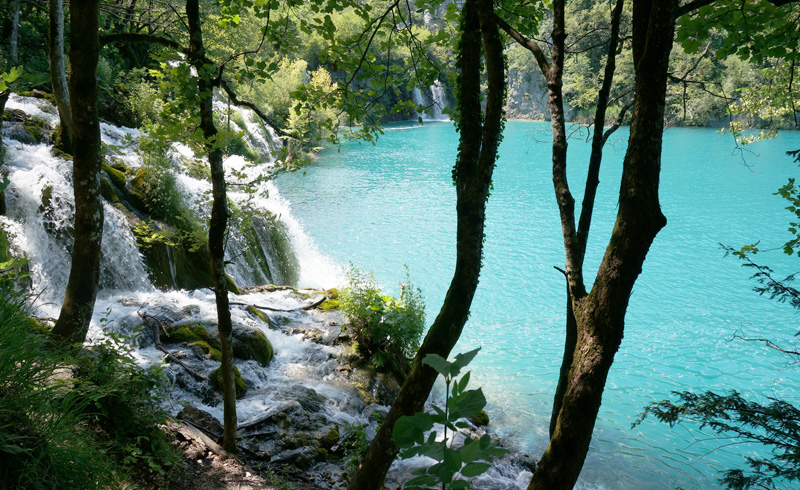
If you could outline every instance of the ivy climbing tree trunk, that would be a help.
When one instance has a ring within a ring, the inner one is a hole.
[[[225,450],[236,453],[237,448],[235,434],[237,425],[235,384],[232,343],[232,323],[224,267],[224,242],[228,216],[226,189],[222,153],[216,141],[218,134],[213,115],[213,89],[215,82],[213,69],[206,61],[199,10],[198,0],[187,0],[186,11],[190,40],[189,61],[198,73],[198,102],[200,113],[200,124],[205,141],[205,146],[211,172],[213,202],[209,227],[209,238],[208,243],[211,260],[211,269],[215,292],[222,359],[221,364],[223,387],[224,424],[223,446]]]
[[[73,180],[75,202],[74,239],[70,274],[60,315],[52,332],[55,336],[71,342],[83,342],[87,333],[98,289],[100,270],[101,244],[103,227],[103,210],[100,193],[101,150],[98,111],[98,87],[96,74],[100,47],[98,36],[98,0],[71,1],[70,12],[72,23],[70,43],[70,70],[69,85],[72,120],[74,125]]]
[[[72,154],[73,123],[71,115],[69,92],[66,78],[64,36],[64,13],[62,0],[48,0],[49,12],[49,19],[48,42],[49,68],[52,88],[59,114],[60,122],[60,139],[57,143],[62,150],[68,153]],[[79,27],[73,23],[73,29]]]
[[[498,147],[503,129],[503,109],[505,90],[505,68],[502,41],[496,25],[488,19],[492,8],[490,0],[466,0],[462,6],[461,35],[458,50],[460,78],[457,88],[458,115],[456,119],[460,137],[459,153],[453,172],[457,195],[457,254],[454,274],[441,309],[413,360],[411,370],[378,433],[372,441],[348,486],[348,490],[376,490],[382,487],[385,476],[398,451],[392,440],[393,426],[399,417],[415,413],[423,409],[437,375],[435,370],[421,363],[428,354],[434,353],[447,358],[458,339],[467,320],[473,297],[477,288],[480,271],[486,206]],[[485,115],[481,117],[481,47],[484,51],[488,86]]]
[[[565,181],[555,175],[558,170],[554,169],[554,184],[558,200],[567,257],[567,275],[572,308],[575,318],[577,339],[550,442],[540,461],[529,486],[529,490],[548,490],[571,489],[577,480],[588,451],[607,376],[623,337],[625,315],[632,290],[654,238],[667,222],[660,209],[658,193],[668,61],[673,39],[677,1],[633,0],[633,50],[636,89],[628,148],[624,159],[617,217],[612,235],[590,292],[585,292],[582,275],[582,260],[570,260],[581,256],[569,202],[571,195]]]

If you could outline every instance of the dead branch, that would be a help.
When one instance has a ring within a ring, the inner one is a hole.
[[[252,307],[263,310],[278,312],[292,312],[306,310],[304,311],[310,310],[318,306],[328,299],[327,296],[323,296],[322,298],[308,305],[301,307],[290,309],[282,309],[240,302],[230,302],[229,305]]]
[[[148,326],[152,329],[154,336],[154,341],[156,348],[165,353],[167,358],[184,368],[196,381],[207,381],[206,377],[195,372],[163,347],[160,340],[160,330],[163,330],[166,335],[166,330],[162,322],[157,317],[148,314],[139,310],[137,313],[147,326]]]

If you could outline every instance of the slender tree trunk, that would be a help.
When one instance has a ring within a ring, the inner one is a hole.
[[[10,57],[12,65],[16,66],[19,64],[18,53],[19,23],[20,9],[20,0],[14,0],[12,7],[12,26],[10,44]]]
[[[4,188],[4,174],[2,170],[3,162],[5,154],[5,149],[3,145],[2,132],[3,120],[2,116],[4,112],[5,107],[10,95],[10,90],[0,92],[0,216],[5,215],[6,211]],[[12,24],[10,44],[10,56],[11,64],[14,68],[19,65],[18,52],[19,16],[20,12],[20,0],[14,0],[12,7]]]
[[[457,126],[461,134],[459,152],[454,172],[457,195],[457,254],[455,272],[440,312],[431,327],[413,361],[411,370],[377,435],[370,445],[348,486],[348,490],[381,489],[387,471],[398,451],[392,440],[393,425],[399,417],[415,413],[423,409],[437,375],[433,369],[421,363],[427,354],[434,353],[446,358],[457,341],[466,322],[480,273],[486,202],[488,196],[495,159],[503,126],[503,109],[505,82],[505,69],[502,51],[503,45],[496,26],[493,22],[484,22],[484,18],[491,12],[491,3],[487,0],[466,0],[462,9],[461,38],[458,50],[460,75],[458,90],[459,117]],[[488,90],[485,120],[481,125],[480,90],[481,44],[485,51]]]
[[[603,82],[598,94],[598,98],[593,125],[593,137],[585,188],[577,231],[575,235],[575,245],[577,252],[572,258],[578,261],[571,269],[582,271],[591,224],[596,193],[599,183],[599,173],[603,155],[603,148],[608,136],[605,132],[605,122],[608,100],[616,67],[616,55],[624,0],[617,0],[611,18],[611,27]],[[550,437],[554,433],[558,414],[561,408],[562,400],[567,388],[567,378],[573,361],[575,348],[577,344],[577,326],[573,308],[571,291],[568,272],[564,271],[567,282],[567,291],[565,333],[565,346],[550,421]],[[555,56],[551,70],[563,71],[563,56]],[[551,112],[558,111],[560,115],[559,120],[563,123],[563,105],[559,107],[551,107]],[[558,44],[558,51],[563,53],[563,41]],[[565,154],[564,159],[558,163],[566,166]],[[565,22],[563,14],[559,20]],[[563,131],[563,127],[559,125],[559,132]],[[565,242],[565,246],[569,247],[571,243]],[[577,277],[582,281],[582,273]],[[567,144],[559,142],[559,146]],[[557,87],[560,92],[560,82]],[[560,93],[557,99],[561,100]]]
[[[55,97],[60,119],[61,131],[61,149],[68,153],[72,153],[72,140],[74,131],[70,107],[70,100],[66,77],[64,39],[64,13],[62,0],[48,0],[49,10],[49,68],[53,93]],[[79,28],[75,23],[73,28]]]
[[[548,490],[571,489],[577,480],[587,453],[607,376],[623,336],[625,315],[629,298],[650,246],[658,232],[667,222],[660,209],[658,192],[668,60],[672,44],[677,1],[634,0],[633,17],[633,44],[636,90],[628,149],[624,160],[618,212],[614,229],[591,291],[584,295],[576,288],[571,289],[578,336],[565,391],[552,437],[529,486],[529,490]]]
[[[222,152],[216,144],[217,130],[215,126],[213,114],[213,83],[203,61],[205,57],[201,27],[198,0],[187,0],[186,12],[190,33],[190,53],[189,60],[198,72],[198,91],[201,126],[205,140],[206,151],[211,171],[213,201],[209,229],[209,248],[211,259],[211,269],[215,290],[222,358],[221,363],[223,382],[224,427],[223,444],[224,449],[230,452],[237,452],[235,433],[237,424],[235,386],[232,341],[232,325],[224,266],[224,241],[228,215],[226,189],[224,174]]]
[[[75,201],[74,240],[70,274],[60,315],[53,330],[55,336],[73,342],[84,342],[94,306],[99,282],[102,232],[103,228],[103,210],[100,193],[101,150],[98,111],[98,89],[96,73],[100,47],[98,37],[98,0],[71,1],[70,8],[72,23],[70,43],[70,97],[72,120],[74,124],[73,181]]]

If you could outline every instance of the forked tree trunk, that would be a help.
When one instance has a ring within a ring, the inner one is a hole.
[[[633,0],[633,47],[636,87],[628,149],[625,156],[619,199],[619,208],[614,229],[591,291],[587,294],[580,290],[581,283],[570,277],[572,303],[577,329],[577,342],[552,437],[529,486],[529,490],[565,490],[573,487],[581,471],[589,446],[607,376],[623,336],[625,315],[630,295],[653,239],[667,222],[660,209],[658,193],[668,60],[673,38],[677,1]]]
[[[69,83],[72,120],[74,125],[73,180],[75,201],[74,240],[70,273],[61,312],[52,333],[56,336],[71,342],[84,342],[98,291],[103,223],[103,209],[100,194],[101,149],[98,110],[98,89],[96,73],[100,47],[98,37],[98,0],[71,1],[70,8],[72,23],[70,43],[70,76]]]
[[[592,219],[596,194],[599,183],[599,173],[602,161],[604,145],[609,135],[617,129],[622,122],[620,118],[609,130],[605,129],[606,112],[616,66],[616,59],[620,26],[624,0],[617,0],[611,15],[610,32],[603,81],[598,93],[598,97],[593,124],[593,138],[579,222],[574,238],[574,243],[565,242],[565,247],[577,247],[577,253],[567,258],[579,261],[571,267],[572,272],[582,271]],[[567,280],[567,292],[565,330],[565,345],[551,416],[549,432],[551,438],[554,432],[563,397],[567,387],[569,371],[572,364],[577,343],[577,326],[573,308],[569,274],[562,270]],[[557,64],[555,59],[551,70],[563,71],[563,55]],[[561,115],[559,119],[563,123],[563,106],[550,106],[551,112],[556,111]],[[563,53],[563,38],[557,48]],[[558,20],[564,24],[565,20],[562,15]],[[582,272],[578,274],[578,279],[582,282]],[[561,163],[566,166],[565,158]],[[620,114],[624,118],[625,110]],[[562,87],[558,83],[558,91]]]
[[[496,24],[484,20],[491,11],[491,2],[487,0],[466,0],[463,6],[461,26],[462,32],[458,51],[460,76],[458,91],[459,117],[457,126],[461,134],[459,152],[454,170],[457,198],[457,254],[455,272],[440,312],[431,327],[413,361],[411,370],[377,435],[370,445],[348,486],[348,490],[376,490],[382,487],[385,476],[398,451],[392,440],[393,425],[399,417],[415,413],[423,409],[437,375],[433,369],[421,363],[427,354],[434,353],[446,358],[457,341],[466,322],[480,273],[485,211],[498,146],[503,125],[504,81],[505,71],[502,42]],[[484,49],[488,82],[485,121],[481,126],[480,89],[481,65],[481,45]]]
[[[204,66],[205,53],[201,28],[198,0],[187,0],[186,10],[190,39],[189,61],[195,68],[198,74],[198,103],[200,111],[200,124],[205,140],[205,146],[211,172],[213,201],[209,229],[209,249],[211,260],[211,270],[214,283],[222,358],[221,365],[223,386],[224,424],[223,446],[226,451],[235,453],[237,449],[235,433],[237,424],[235,386],[232,341],[232,325],[228,295],[224,269],[224,241],[228,215],[226,189],[222,153],[216,142],[217,130],[215,126],[213,114],[213,85],[212,74]]]
[[[62,0],[48,0],[49,10],[49,53],[49,67],[52,88],[59,114],[61,130],[61,136],[60,149],[68,153],[72,154],[72,140],[74,132],[70,106],[70,99],[66,77],[64,39],[64,13]],[[81,28],[73,21],[73,30]]]

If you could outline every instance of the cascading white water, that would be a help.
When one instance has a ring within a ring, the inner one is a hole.
[[[417,114],[425,121],[449,121],[450,119],[441,112],[446,108],[445,89],[438,79],[425,92],[421,91],[419,87],[412,88],[412,101],[416,104],[427,108],[425,112]]]

